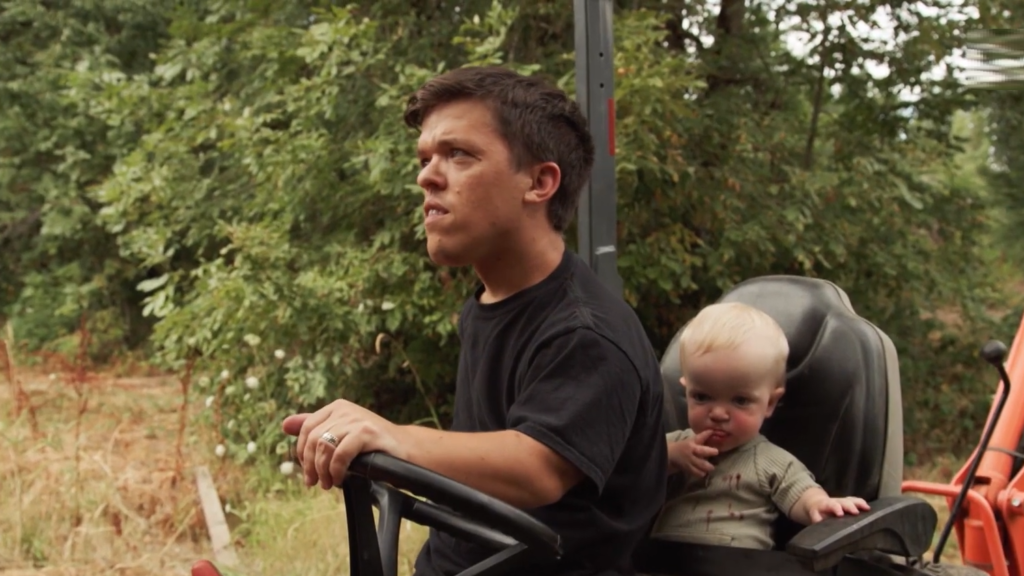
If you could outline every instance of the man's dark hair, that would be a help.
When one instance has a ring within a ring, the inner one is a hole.
[[[466,99],[480,100],[489,104],[495,116],[500,131],[510,148],[515,169],[519,170],[530,164],[551,161],[559,165],[562,182],[548,204],[548,216],[555,230],[562,233],[574,218],[582,188],[590,174],[594,159],[594,144],[585,119],[578,105],[561,90],[537,77],[525,76],[500,66],[484,67],[464,67],[452,70],[428,81],[409,99],[404,115],[405,124],[417,129],[421,128],[424,119],[436,106]]]

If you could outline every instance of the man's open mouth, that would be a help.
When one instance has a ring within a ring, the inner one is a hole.
[[[425,219],[425,223],[429,223],[445,216],[449,214],[449,211],[438,203],[432,201],[425,204],[424,209]]]

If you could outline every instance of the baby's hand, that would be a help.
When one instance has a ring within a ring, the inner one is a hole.
[[[668,449],[669,473],[685,472],[699,478],[704,477],[715,468],[707,459],[718,454],[718,449],[704,445],[712,431],[706,430],[698,434],[684,440],[668,443]]]
[[[839,498],[829,497],[823,497],[812,500],[809,504],[807,511],[811,523],[816,523],[821,521],[827,516],[832,516],[841,517],[848,513],[854,515],[858,515],[861,510],[869,510],[870,508],[866,501],[860,498],[854,497],[843,497]]]

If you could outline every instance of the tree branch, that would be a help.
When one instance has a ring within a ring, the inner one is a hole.
[[[735,41],[735,37],[742,33],[746,9],[745,0],[722,0],[721,8],[716,20],[716,39],[713,50],[720,59],[725,51],[724,46],[729,43]],[[729,84],[725,78],[717,73],[711,73],[708,78],[708,95]],[[720,68],[721,62],[715,67]]]
[[[809,131],[806,144],[803,162],[805,170],[809,170],[813,167],[814,159],[814,147],[822,105],[825,79],[825,73],[827,69],[827,60],[825,51],[823,50],[821,56],[821,63],[816,85],[814,97],[812,114]]]
[[[836,39],[832,39],[833,28],[828,24],[827,19],[823,16],[822,20],[825,25],[819,44],[820,48],[818,52],[820,60],[820,65],[815,89],[812,112],[803,161],[803,165],[806,170],[810,170],[814,164],[814,147],[824,100],[825,76],[829,66],[834,43],[842,43],[843,32],[839,31]],[[844,22],[849,26],[850,22]]]

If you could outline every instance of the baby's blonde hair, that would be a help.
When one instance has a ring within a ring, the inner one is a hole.
[[[684,328],[679,344],[680,360],[685,371],[686,359],[696,357],[713,351],[724,350],[733,350],[745,343],[754,341],[758,347],[764,351],[768,360],[765,368],[776,385],[781,387],[785,384],[786,363],[789,352],[788,341],[780,326],[766,313],[752,306],[736,302],[724,302],[710,305],[702,309]]]

